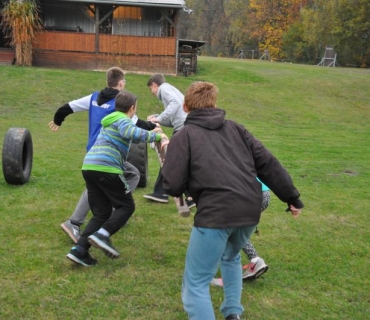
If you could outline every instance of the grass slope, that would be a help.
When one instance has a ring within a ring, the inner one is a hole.
[[[260,234],[252,239],[259,253],[270,267],[268,273],[256,281],[244,285],[242,300],[246,310],[245,317],[253,319],[366,319],[370,313],[369,276],[369,170],[370,70],[319,67],[258,61],[199,57],[199,74],[189,77],[167,77],[168,81],[184,92],[189,84],[196,80],[208,80],[218,85],[220,90],[218,106],[226,110],[228,118],[242,123],[274,153],[291,174],[306,206],[299,220],[284,212],[286,206],[273,195],[270,207],[264,212],[259,228]],[[181,280],[188,237],[193,218],[179,218],[173,202],[166,205],[148,202],[141,196],[152,190],[158,170],[158,162],[154,151],[149,150],[150,181],[147,188],[135,190],[136,211],[128,225],[112,238],[122,258],[109,261],[99,250],[92,249],[92,253],[100,262],[95,268],[77,267],[64,257],[72,245],[59,226],[72,212],[84,187],[80,169],[85,150],[87,131],[87,113],[70,115],[57,133],[51,132],[47,126],[57,108],[67,102],[102,88],[105,84],[105,73],[98,72],[0,66],[1,83],[0,90],[0,151],[7,130],[11,127],[25,127],[31,131],[34,149],[32,177],[24,186],[9,186],[0,174],[1,251],[0,268],[0,319],[187,319],[181,304]],[[138,115],[144,119],[148,114],[161,112],[162,106],[146,87],[148,76],[127,74],[127,89],[139,96]],[[223,297],[222,290],[212,287],[211,292],[218,319],[222,319],[219,309]]]

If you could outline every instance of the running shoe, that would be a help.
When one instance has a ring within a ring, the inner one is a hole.
[[[101,249],[106,255],[107,256],[112,259],[119,258],[120,254],[113,246],[111,242],[110,238],[98,233],[99,232],[95,232],[94,234],[89,236],[88,238],[88,242],[93,246]]]
[[[67,220],[60,225],[64,232],[68,234],[68,236],[72,239],[74,243],[77,243],[81,235],[81,231],[79,226],[72,224],[70,220]]]
[[[82,265],[86,267],[90,267],[95,265],[99,262],[96,259],[92,258],[88,251],[87,250],[85,254],[81,254],[76,247],[72,247],[71,251],[66,255],[67,258],[76,263]]]
[[[252,259],[250,263],[244,266],[243,267],[243,274],[242,278],[245,280],[254,280],[256,279],[266,272],[267,272],[269,267],[265,263],[263,259],[258,257]]]

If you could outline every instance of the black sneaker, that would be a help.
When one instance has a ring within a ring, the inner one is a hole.
[[[114,259],[119,257],[120,253],[115,249],[111,243],[111,242],[110,238],[102,235],[97,232],[93,233],[95,234],[89,236],[88,239],[89,243],[93,246],[102,249],[105,254],[110,258]]]
[[[190,209],[196,206],[195,202],[191,199],[185,199],[185,201],[189,209]]]
[[[232,314],[228,316],[224,319],[229,320],[239,320],[241,319],[239,315],[235,314]]]
[[[145,198],[154,201],[164,203],[168,203],[169,200],[167,199],[169,198],[168,195],[164,194],[159,194],[151,193],[153,194],[147,194],[142,196]]]
[[[81,254],[76,247],[72,247],[71,251],[66,255],[67,258],[74,262],[78,264],[80,264],[86,267],[90,267],[95,265],[99,262],[96,259],[92,258],[88,252],[87,250],[85,254]]]

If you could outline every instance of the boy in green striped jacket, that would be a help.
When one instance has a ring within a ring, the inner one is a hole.
[[[135,206],[131,192],[124,176],[125,164],[131,143],[162,141],[162,146],[169,142],[166,135],[158,132],[160,128],[148,131],[135,126],[131,119],[136,114],[137,100],[136,96],[124,90],[116,96],[115,111],[102,119],[102,128],[94,144],[85,156],[82,168],[82,174],[85,179],[89,202],[93,215],[75,246],[71,250],[66,257],[76,263],[88,267],[96,264],[97,260],[91,257],[88,250],[92,245],[103,250],[106,255],[111,258],[118,258],[120,254],[112,245],[110,237],[123,227],[134,212]],[[112,207],[115,208],[112,214]]]

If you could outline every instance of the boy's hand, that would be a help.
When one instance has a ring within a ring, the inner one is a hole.
[[[294,218],[297,218],[300,214],[302,209],[298,209],[293,206],[294,205],[289,205],[289,209],[291,212]]]
[[[60,126],[56,125],[54,122],[55,121],[51,121],[50,123],[49,121],[49,125],[48,123],[50,129],[52,130],[50,131],[58,131],[58,130]]]
[[[162,149],[169,144],[169,140],[161,140],[161,149]]]
[[[300,214],[302,209],[304,206],[303,202],[298,198],[293,198],[288,200],[288,207],[286,210],[286,212],[290,212],[289,211],[292,213],[293,217],[297,218]]]
[[[163,133],[163,131],[160,126],[158,126],[152,130],[153,132],[158,133]]]
[[[161,138],[162,136],[160,143],[161,141],[161,149],[162,149],[167,145],[169,144],[169,140],[167,136],[163,133],[161,133]]]
[[[147,121],[152,121],[150,122],[158,123],[159,121],[156,114],[152,114],[154,115],[150,115],[147,117]]]

